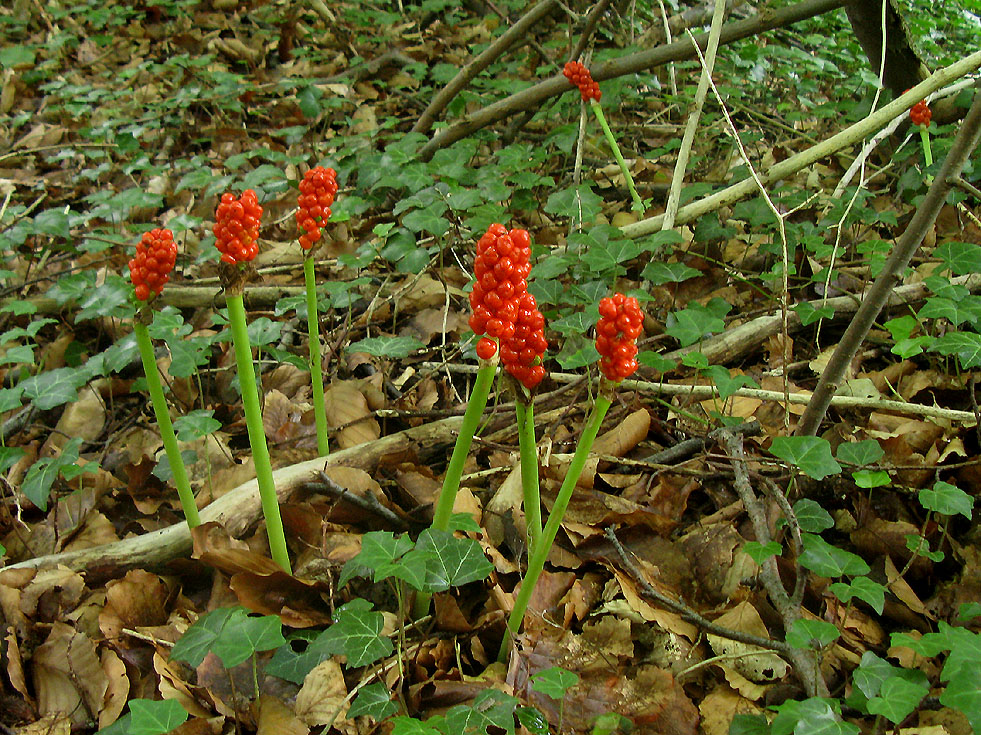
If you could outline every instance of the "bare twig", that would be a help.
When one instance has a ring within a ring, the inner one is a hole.
[[[381,504],[375,496],[369,492],[362,495],[343,487],[323,471],[317,471],[315,475],[315,479],[300,486],[304,490],[320,491],[346,502],[380,518],[389,524],[401,530],[406,530],[410,527],[398,514]]]
[[[605,11],[609,4],[610,0],[601,0],[593,6],[588,15],[579,39],[570,54],[570,60],[577,60],[583,54],[596,27],[600,18]]]
[[[412,127],[412,132],[426,133],[452,100],[476,75],[504,53],[533,27],[555,9],[558,0],[541,0],[533,7],[516,23],[480,54],[463,67],[456,75],[434,98]]]
[[[797,435],[815,435],[849,363],[860,347],[873,323],[886,303],[928,230],[933,224],[944,202],[952,180],[959,175],[981,136],[981,80],[979,80],[972,105],[967,114],[944,162],[925,198],[887,260],[842,337],[820,379],[813,396],[797,428]]]
[[[787,654],[793,649],[784,642],[722,627],[705,618],[684,604],[661,593],[648,582],[638,568],[629,558],[625,550],[611,527],[608,527],[604,533],[614,547],[625,570],[638,585],[642,596],[679,614],[683,619],[696,625],[712,635]]]

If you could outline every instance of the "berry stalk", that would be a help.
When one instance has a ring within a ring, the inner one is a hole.
[[[584,468],[594,441],[612,401],[605,394],[607,389],[598,397],[578,444],[576,450],[538,543],[531,550],[531,556],[510,616],[507,623],[507,629],[498,654],[498,661],[505,662],[512,638],[519,632],[529,602],[541,573],[574,490]]]
[[[151,402],[182,508],[188,527],[192,529],[201,524],[199,514],[171,421],[156,362],[154,351],[147,327],[138,317],[134,325],[134,333],[145,372]]]
[[[497,365],[496,354],[489,359],[481,359],[480,364],[450,460],[445,473],[441,490],[435,507],[432,527],[439,530],[448,530],[454,504],[459,489],[465,463],[474,436],[478,429],[491,387],[494,381]],[[416,596],[413,609],[414,617],[418,619],[427,613],[431,596],[427,593],[419,592]]]
[[[328,431],[324,398],[323,373],[316,288],[313,257],[306,257],[303,264],[305,284],[309,351],[309,367],[311,375],[312,393],[317,438],[318,454],[325,457],[329,454]]]
[[[253,454],[256,476],[271,554],[274,561],[287,573],[291,573],[290,562],[269,455],[264,432],[250,344],[248,336],[243,293],[226,293],[228,312],[249,439]]]
[[[643,203],[637,191],[631,174],[610,127],[605,118],[598,100],[592,99],[590,103],[590,107],[601,127],[614,156],[623,174],[633,202],[632,209],[643,215],[644,209]]]
[[[519,439],[520,461],[525,517],[529,549],[534,549],[542,534],[542,525],[538,459],[535,436],[534,407],[532,402],[525,403],[520,396],[515,403],[515,407]]]

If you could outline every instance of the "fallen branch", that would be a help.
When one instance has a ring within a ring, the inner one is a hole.
[[[42,568],[60,565],[101,578],[115,577],[129,569],[159,566],[190,553],[192,546],[191,536],[186,523],[182,522],[157,531],[90,548],[38,557],[7,566],[0,573],[10,569]],[[318,480],[325,466],[341,465],[372,471],[384,460],[416,450],[431,453],[451,443],[462,422],[462,417],[452,417],[419,426],[344,450],[333,451],[328,458],[319,458],[279,469],[273,474],[280,502],[286,499],[302,484]],[[253,479],[230,491],[200,511],[201,523],[217,522],[233,537],[241,537],[260,519],[261,511],[257,482]]]
[[[923,200],[903,234],[899,239],[855,314],[821,376],[813,397],[800,421],[796,433],[801,436],[816,434],[846,369],[863,342],[875,320],[890,298],[892,292],[921,243],[927,231],[934,223],[944,203],[952,182],[961,173],[981,135],[981,79],[976,88],[974,101],[968,112],[941,168]],[[981,51],[974,55],[981,61]]]
[[[437,133],[420,151],[421,160],[429,160],[436,151],[470,135],[478,130],[523,110],[538,110],[547,99],[574,89],[561,73],[490,105]],[[725,44],[797,22],[842,7],[849,0],[805,0],[790,7],[773,10],[768,9],[751,18],[726,25],[721,32],[720,43]],[[600,64],[591,69],[594,80],[601,81],[650,69],[667,63],[692,59],[696,57],[691,41],[685,38],[676,42],[626,56]],[[702,33],[695,37],[700,48],[705,49],[708,33]]]

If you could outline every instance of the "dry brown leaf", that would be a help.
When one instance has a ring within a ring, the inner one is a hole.
[[[380,435],[380,427],[371,414],[367,401],[355,381],[340,380],[332,382],[324,396],[328,425],[333,429],[345,427],[336,432],[336,443],[339,448],[344,449],[377,439]]]
[[[102,705],[99,712],[99,728],[104,728],[116,721],[124,709],[130,693],[130,683],[126,670],[125,664],[112,648],[102,648],[101,653],[101,664],[107,678],[108,685]]]
[[[701,729],[704,735],[728,735],[731,723],[737,714],[758,715],[763,714],[763,710],[748,699],[741,696],[726,686],[720,685],[714,688],[702,701],[699,705],[699,711],[701,715]]]
[[[592,449],[593,453],[622,457],[640,442],[646,438],[650,425],[650,415],[646,409],[640,409],[628,415],[618,426],[596,438]]]
[[[326,725],[331,722],[336,727],[342,727],[346,722],[346,713],[349,706],[345,699],[348,693],[343,674],[339,664],[333,657],[322,662],[308,673],[296,698],[295,713],[298,718],[308,725]]]
[[[82,726],[88,723],[101,709],[108,687],[108,678],[96,653],[95,645],[87,636],[60,622],[54,622],[44,643],[35,650],[32,662],[32,677],[38,700],[38,710],[43,715],[68,714],[76,725]]]
[[[56,453],[60,455],[60,450],[70,439],[78,437],[87,442],[95,441],[102,432],[106,422],[106,407],[99,391],[99,384],[107,381],[94,381],[79,390],[77,400],[67,404],[53,432],[49,435],[41,449],[42,456],[52,456]]]
[[[308,735],[310,728],[301,721],[279,698],[265,694],[260,697],[258,704],[259,711],[258,724],[256,735]]]

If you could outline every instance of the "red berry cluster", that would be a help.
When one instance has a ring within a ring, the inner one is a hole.
[[[932,113],[929,107],[925,101],[922,100],[910,109],[909,114],[911,122],[916,125],[929,126],[932,117]]]
[[[643,321],[643,315],[636,298],[617,293],[612,297],[602,298],[599,305],[600,318],[596,328],[596,347],[601,356],[600,368],[609,381],[618,382],[630,376],[639,367],[636,360],[637,348],[635,341],[641,332]]]
[[[544,337],[544,318],[538,310],[533,296],[527,292],[527,277],[530,271],[530,238],[527,231],[518,229],[508,231],[502,224],[492,224],[477,243],[475,265],[475,283],[469,299],[473,312],[469,323],[475,334],[484,335],[477,344],[477,355],[486,361],[495,355],[500,341],[502,362],[508,372],[530,389],[536,386],[544,377],[545,372],[540,360],[548,345]]]
[[[260,223],[263,210],[259,204],[254,190],[249,189],[243,192],[240,198],[236,199],[232,193],[223,194],[216,212],[216,223],[213,229],[216,240],[216,245],[221,254],[221,261],[232,264],[252,261],[258,253],[258,240]]]
[[[320,226],[331,216],[331,208],[337,191],[336,170],[318,166],[306,172],[299,185],[298,210],[295,215],[298,226],[304,230],[304,234],[299,237],[300,246],[305,250],[310,250],[319,239],[321,234]]]
[[[594,98],[597,102],[601,100],[601,93],[598,83],[593,80],[589,71],[583,64],[577,61],[570,61],[564,65],[563,73],[568,80],[575,86],[579,88],[584,102]]]
[[[129,261],[129,269],[137,300],[146,301],[151,297],[159,294],[168,280],[175,263],[177,249],[171,230],[158,228],[145,233],[136,247],[136,256]]]

